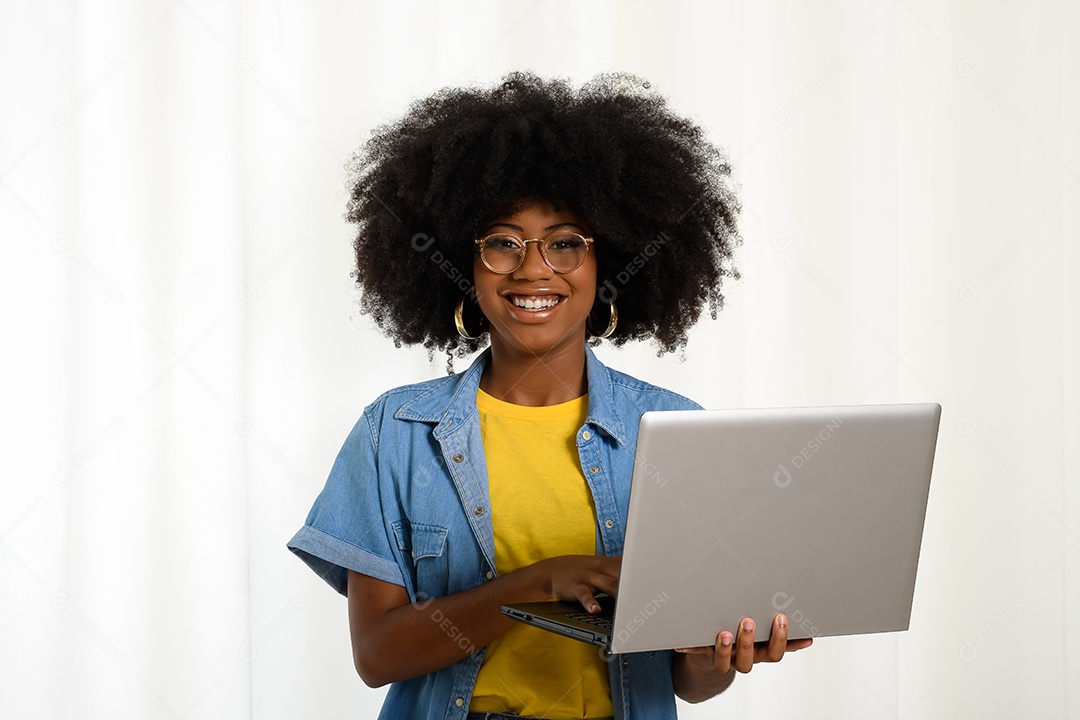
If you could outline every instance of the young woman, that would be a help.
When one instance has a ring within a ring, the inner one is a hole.
[[[356,273],[364,308],[395,341],[462,356],[491,344],[464,373],[391,390],[367,407],[348,438],[304,526],[289,547],[347,599],[356,671],[371,687],[391,683],[381,718],[675,718],[675,694],[693,703],[714,696],[757,662],[774,662],[811,641],[788,641],[785,616],[773,617],[770,643],[754,646],[752,618],[745,620],[736,637],[722,632],[711,647],[604,657],[589,645],[516,623],[499,613],[505,603],[558,599],[579,601],[588,612],[597,612],[596,593],[616,594],[639,415],[648,410],[698,408],[686,398],[609,369],[592,354],[589,343],[654,339],[662,353],[682,347],[706,303],[714,316],[722,304],[721,280],[738,276],[731,266],[738,204],[727,183],[730,165],[696,125],[673,114],[647,84],[625,76],[601,76],[577,90],[566,84],[516,72],[494,89],[449,89],[414,104],[400,121],[377,130],[359,155],[348,218],[357,224]]]

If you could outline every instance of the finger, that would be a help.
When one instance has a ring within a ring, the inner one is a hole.
[[[724,674],[730,672],[732,665],[732,652],[734,637],[730,632],[724,631],[717,636],[717,641],[714,649],[713,662],[715,668],[719,673]]]
[[[806,638],[804,639],[788,640],[786,648],[786,651],[791,652],[803,649],[813,644],[813,638]]]
[[[621,568],[619,561],[623,558],[603,558],[610,561],[604,563],[598,569],[599,574],[604,575],[614,586],[618,586],[619,582],[619,572]]]
[[[598,575],[592,578],[594,587],[598,590],[603,592],[613,597],[617,597],[618,583],[618,579],[610,576]]]
[[[587,613],[594,614],[600,611],[600,607],[595,598],[590,588],[582,585],[576,594],[577,598]]]
[[[598,567],[599,571],[617,580],[620,574],[621,566],[621,556],[601,556],[597,558],[600,562]]]
[[[735,643],[735,654],[734,665],[737,671],[743,673],[749,673],[752,669],[754,661],[754,632],[755,628],[753,620],[745,617],[740,626]]]
[[[774,619],[769,641],[764,653],[763,661],[772,662],[777,662],[782,659],[787,647],[788,629],[788,624],[786,616],[782,613],[777,615]]]

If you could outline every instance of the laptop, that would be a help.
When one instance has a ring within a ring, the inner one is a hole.
[[[937,403],[908,404],[694,411],[650,411],[641,416],[617,599],[601,596],[602,614],[592,617],[577,603],[556,602],[509,604],[500,609],[511,618],[602,647],[612,654],[712,645],[719,631],[735,632],[744,616],[756,621],[755,641],[768,641],[773,617],[781,611],[788,616],[790,639],[897,631],[908,629],[941,408]]]

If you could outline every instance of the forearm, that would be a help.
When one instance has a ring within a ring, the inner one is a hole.
[[[384,613],[362,635],[354,636],[354,658],[358,671],[365,682],[373,687],[417,677],[446,667],[472,654],[514,626],[515,622],[499,612],[505,603],[541,601],[552,599],[534,565],[510,573],[466,591],[438,598],[431,598],[397,607]]]
[[[735,668],[721,675],[707,659],[710,655],[704,654],[677,653],[672,666],[672,678],[676,695],[687,702],[696,703],[709,699],[726,690],[734,680]]]

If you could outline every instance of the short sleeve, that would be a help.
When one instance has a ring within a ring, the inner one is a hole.
[[[376,437],[366,410],[350,433],[336,459],[325,485],[310,511],[304,525],[288,543],[288,548],[342,595],[347,595],[348,569],[388,582],[404,585],[403,576],[388,538],[382,505],[378,470]]]

